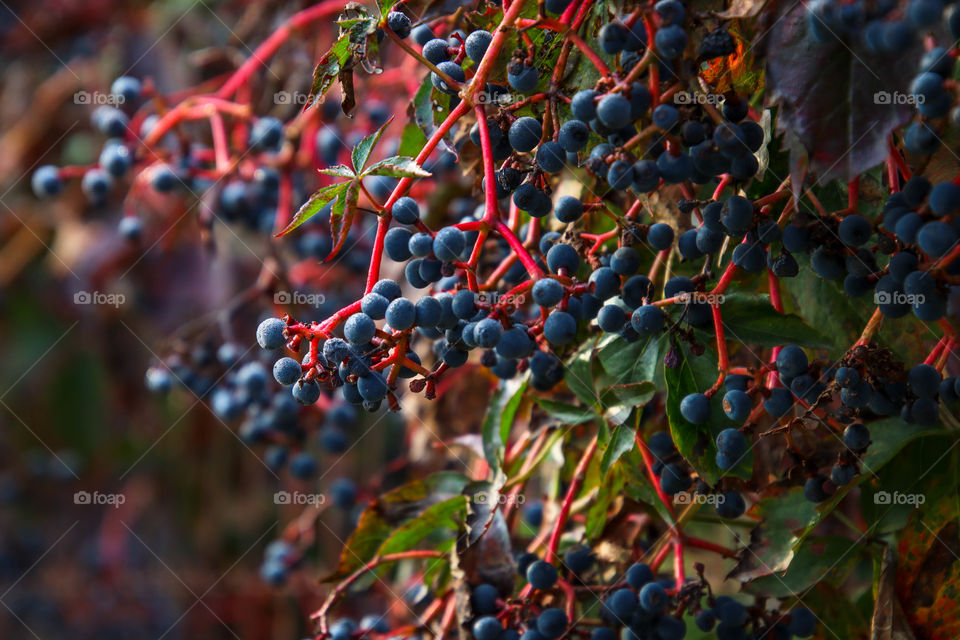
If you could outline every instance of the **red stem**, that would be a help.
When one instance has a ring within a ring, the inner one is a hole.
[[[784,309],[780,289],[780,282],[778,277],[774,275],[772,271],[768,269],[768,283],[771,306],[779,313],[784,313]]]
[[[672,502],[666,495],[660,486],[658,478],[653,471],[654,462],[652,454],[643,439],[639,430],[635,433],[635,440],[641,453],[645,466],[648,477],[662,503],[675,520],[675,515]],[[671,530],[675,526],[671,524]]]
[[[520,241],[508,226],[498,219],[495,224],[495,230],[503,236],[532,277],[539,278],[543,273],[530,254]]]
[[[548,545],[545,560],[551,563],[555,561],[557,549],[574,500],[583,482],[586,473],[586,469],[595,454],[598,444],[598,436],[594,435],[582,456],[575,470],[555,524]],[[518,0],[516,4],[522,4]]]
[[[280,47],[294,31],[314,21],[319,20],[342,10],[344,6],[343,0],[326,0],[326,1],[295,13],[254,50],[250,57],[238,68],[216,94],[221,98],[230,98],[241,86],[245,84],[260,65],[265,65],[267,60],[272,57]]]
[[[728,558],[736,558],[738,554],[735,550],[722,546],[706,540],[685,536],[684,539],[686,544],[692,547],[706,550],[714,552]]]

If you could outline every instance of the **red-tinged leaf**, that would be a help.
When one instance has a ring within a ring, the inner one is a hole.
[[[335,201],[331,211],[330,223],[334,246],[324,262],[329,262],[336,257],[343,245],[351,228],[356,211],[359,191],[359,182],[355,180],[342,184],[347,185],[345,192]]]
[[[425,524],[449,525],[462,507],[463,501],[454,500],[470,480],[459,474],[441,472],[396,488],[370,502],[360,515],[357,524],[343,548],[337,569],[330,575],[322,579],[323,582],[334,582],[342,579],[373,558],[384,545],[410,548],[411,541],[405,534],[405,523],[415,528]],[[410,524],[421,516],[425,518],[417,525]]]
[[[846,182],[883,161],[887,155],[887,140],[892,130],[912,119],[914,107],[895,99],[898,94],[905,94],[916,71],[916,61],[922,50],[920,37],[910,49],[891,55],[878,55],[868,50],[861,40],[816,42],[811,34],[807,14],[807,3],[776,0],[764,10],[759,30],[765,33],[759,48],[766,57],[766,81],[769,104],[778,104],[777,130],[796,134],[801,150],[808,154],[810,170],[822,184],[837,177]]]
[[[320,60],[315,68],[313,76],[313,82],[310,95],[307,101],[307,105],[318,105],[323,102],[326,93],[340,74],[344,66],[351,57],[349,35],[344,33],[334,44],[331,48]]]
[[[338,184],[329,185],[320,189],[311,196],[306,203],[304,203],[294,216],[290,223],[274,237],[281,237],[287,234],[308,220],[332,201],[339,198],[341,199],[349,184],[350,183],[336,183]]]
[[[932,640],[953,640],[960,637],[960,532],[956,478],[940,476],[922,484],[923,493],[910,493],[904,488],[904,495],[913,496],[917,506],[905,528],[899,534],[896,592],[912,628],[918,636]],[[936,490],[936,484],[948,490]]]
[[[364,175],[373,175],[399,178],[408,177],[412,178],[423,177],[430,177],[432,174],[418,165],[414,159],[410,157],[396,156],[379,161],[364,171]]]
[[[352,151],[352,161],[354,169],[357,174],[361,174],[372,150],[379,140],[386,128],[392,121],[392,117],[375,132],[365,137],[356,145]]]
[[[879,577],[877,581],[877,592],[871,624],[871,640],[914,640],[915,636],[911,630],[901,603],[895,592],[895,580],[897,573],[897,563],[896,554],[890,546],[885,548]]]
[[[340,36],[331,48],[320,60],[314,70],[312,88],[307,104],[313,106],[323,103],[325,95],[335,80],[339,80],[343,88],[341,108],[347,115],[353,107],[353,69],[357,60],[369,72],[373,73],[379,69],[376,59],[378,55],[378,47],[376,41],[377,20],[369,16],[363,6],[358,3],[352,2],[347,4],[338,22],[340,29]]]

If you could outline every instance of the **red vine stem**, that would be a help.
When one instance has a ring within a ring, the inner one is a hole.
[[[582,484],[586,474],[586,469],[596,452],[598,444],[598,435],[594,435],[583,454],[574,472],[572,479],[550,538],[547,549],[545,560],[552,563],[556,558],[556,554],[566,521],[568,519],[573,502]]]
[[[508,226],[498,219],[495,224],[495,230],[504,237],[513,251],[515,251],[518,257],[533,278],[537,278],[542,277],[543,273],[527,250]]]
[[[329,611],[340,597],[344,594],[349,587],[365,574],[383,564],[407,559],[430,558],[442,558],[446,555],[441,551],[430,550],[410,550],[376,557],[357,569],[334,588],[323,604],[312,617],[318,619],[320,634],[324,636],[328,635],[327,615]]]
[[[686,536],[684,536],[685,543],[691,547],[707,550],[729,558],[735,558],[739,556],[736,551],[709,541],[697,538]]]
[[[672,517],[674,521],[676,518],[672,502],[666,495],[660,486],[657,476],[653,471],[654,462],[653,456],[638,430],[635,435],[635,440],[643,458],[648,477],[656,492],[658,497]],[[671,522],[671,530],[674,530],[674,524]]]
[[[329,16],[342,10],[344,6],[343,0],[327,0],[319,4],[302,10],[294,14],[269,37],[257,47],[248,59],[238,68],[216,94],[221,98],[229,98],[242,86],[246,83],[260,65],[265,65],[267,60],[273,55],[294,31],[303,27],[312,22]]]

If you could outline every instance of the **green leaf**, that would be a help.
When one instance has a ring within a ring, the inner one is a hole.
[[[364,175],[374,175],[400,178],[407,177],[413,178],[422,177],[429,177],[433,174],[419,166],[412,157],[396,156],[379,161],[364,171]]]
[[[381,545],[377,551],[377,555],[382,555],[401,552],[424,547],[424,542],[430,542],[429,535],[440,533],[445,537],[449,537],[449,531],[456,532],[467,517],[467,496],[459,495],[433,505],[424,510],[421,514],[397,528]],[[430,548],[434,547],[431,541]]]
[[[652,381],[643,381],[612,385],[601,387],[599,394],[600,402],[606,418],[615,424],[621,424],[625,422],[633,411],[643,406],[652,399],[656,390]]]
[[[408,121],[403,130],[397,152],[399,156],[416,157],[424,147],[428,140],[426,136],[414,120],[415,118],[412,107],[408,111]]]
[[[352,151],[352,160],[354,171],[361,175],[372,150],[381,137],[387,126],[392,122],[392,118],[386,122],[375,132],[365,137],[356,145]]]
[[[534,400],[540,408],[544,410],[547,414],[565,424],[574,425],[585,423],[594,419],[598,416],[593,409],[575,406],[552,400],[538,397]]]
[[[717,357],[709,348],[701,356],[693,356],[685,344],[677,349],[679,364],[675,369],[665,368],[667,392],[666,410],[671,434],[679,452],[708,484],[715,485],[722,473],[716,465],[715,457],[717,452],[715,442],[716,435],[724,428],[732,425],[723,412],[721,394],[717,393],[711,399],[711,418],[706,425],[695,425],[687,421],[680,412],[680,403],[685,396],[694,393],[701,393],[712,386],[717,377]],[[733,470],[728,470],[725,474],[750,479],[752,467],[752,455],[748,454]]]
[[[377,0],[377,5],[379,13],[381,17],[385,18],[396,3],[395,0]]]
[[[311,105],[318,105],[324,101],[324,96],[340,73],[351,56],[349,34],[342,34],[331,48],[320,60],[314,70],[312,87],[307,103]]]
[[[318,169],[318,172],[329,176],[349,178],[355,178],[357,175],[351,168],[341,164],[333,167]]]
[[[567,364],[564,379],[569,389],[583,402],[587,405],[593,407],[598,405],[598,400],[594,385],[594,364],[596,360],[594,356],[594,348],[595,340],[588,340],[588,342],[582,345]]]
[[[324,262],[332,261],[340,250],[349,233],[355,215],[359,192],[359,182],[355,180],[343,184],[348,186],[343,195],[336,200],[332,208],[330,219],[331,232],[334,242],[334,246]]]
[[[615,469],[609,473],[605,473],[603,480],[600,484],[599,489],[586,515],[585,528],[585,537],[591,541],[597,539],[602,533],[608,521],[608,511],[611,504],[622,492],[625,481],[625,476],[619,469]]]
[[[425,139],[435,130],[434,119],[434,105],[432,101],[432,84],[431,79],[428,74],[413,98],[412,105],[414,121],[420,129]]]
[[[437,125],[436,120],[445,117],[449,110],[441,108],[439,104],[434,99],[435,91],[428,73],[407,110],[411,121],[416,123],[423,135],[424,142],[436,131]],[[457,151],[442,138],[438,145],[438,149],[450,153],[455,157],[459,156]],[[424,145],[420,144],[416,149],[407,149],[402,146],[398,154],[416,156]],[[444,95],[436,92],[439,97]]]
[[[348,2],[337,22],[342,32],[349,35],[354,63],[359,63],[367,73],[374,74],[380,72],[379,61],[379,48],[377,34],[379,20],[369,15],[364,7],[359,2]],[[341,83],[345,79],[341,78]]]
[[[894,459],[907,444],[918,438],[931,435],[944,434],[942,430],[908,424],[900,418],[887,418],[867,424],[871,435],[871,445],[861,459],[861,473],[850,483],[837,489],[833,496],[816,507],[815,515],[799,538],[798,545],[813,532],[817,525],[835,509],[850,491],[871,478]]]
[[[802,487],[782,487],[774,486],[766,492],[765,496],[751,507],[749,514],[760,519],[760,523],[751,531],[749,548],[741,554],[740,560],[728,576],[744,583],[766,576],[785,571],[789,566],[795,555],[794,548],[798,539],[796,532],[804,529],[815,516],[814,504],[805,498]]]
[[[336,199],[343,199],[345,193],[350,183],[336,183],[338,184],[329,185],[318,190],[301,207],[293,217],[291,221],[276,237],[284,236],[308,220],[332,201]]]
[[[771,305],[767,294],[755,294],[733,293],[725,295],[721,309],[725,334],[728,340],[735,340],[748,345],[758,345],[770,347],[791,344],[812,348],[828,348],[833,344],[831,339],[823,335],[816,329],[810,326],[799,316],[792,314],[782,314],[775,311]]]
[[[505,443],[509,438],[510,429],[528,384],[527,378],[506,381],[500,384],[491,398],[481,429],[484,455],[487,462],[496,477],[500,472],[504,455]]]
[[[944,431],[928,431],[923,435],[914,438],[895,454],[898,464],[886,464],[880,470],[871,468],[877,478],[861,483],[860,506],[871,533],[875,535],[901,531],[914,511],[916,506],[913,499],[902,499],[896,496],[922,495],[924,504],[937,500],[947,487],[954,491],[957,486],[952,478],[955,461],[950,454],[959,453],[951,445],[950,435]]]
[[[323,579],[324,582],[333,582],[341,580],[372,559],[378,552],[384,543],[390,539],[400,527],[438,504],[460,495],[470,479],[460,474],[441,472],[401,486],[381,496],[369,504],[360,515],[356,526],[341,551],[338,567],[333,573]]]
[[[612,340],[602,342],[597,354],[603,368],[610,377],[618,383],[652,380],[659,354],[654,354],[658,349],[659,340],[648,338],[628,342],[619,336],[613,336]]]
[[[845,350],[857,340],[873,307],[868,310],[860,300],[846,296],[837,284],[820,278],[811,268],[808,256],[800,255],[795,256],[801,269],[797,277],[781,279],[782,284],[793,297],[797,311],[804,317],[808,324],[816,327],[825,335],[831,338],[835,348]]]
[[[847,573],[849,569],[863,551],[862,541],[840,536],[826,536],[811,539],[798,550],[793,561],[785,572],[769,575],[754,581],[745,587],[748,592],[777,598],[783,598],[798,595],[821,581],[834,582]]]
[[[846,295],[841,284],[820,278],[811,268],[808,255],[795,255],[801,270],[797,277],[780,279],[784,287],[790,294],[797,314],[801,315],[810,326],[817,327],[822,335],[831,339],[835,349],[845,352],[856,341],[875,309],[872,296],[853,298]],[[882,330],[874,337],[878,343],[890,349],[906,362],[922,361],[929,351],[930,329],[911,313],[889,325],[896,330],[888,338]]]
[[[635,431],[631,426],[623,424],[619,424],[612,433],[608,444],[601,459],[600,467],[603,474],[606,474],[611,468],[623,455],[634,447],[635,441]]]

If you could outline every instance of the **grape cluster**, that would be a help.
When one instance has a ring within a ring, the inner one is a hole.
[[[655,638],[661,640],[679,640],[686,636],[688,622],[692,622],[701,632],[715,632],[718,639],[739,638],[804,638],[812,636],[816,628],[816,618],[808,608],[796,607],[783,612],[754,606],[749,607],[729,596],[713,596],[704,580],[690,580],[678,589],[670,578],[658,578],[648,564],[637,562],[629,566],[618,581],[607,584],[592,584],[592,580],[605,569],[588,548],[574,545],[563,556],[564,573],[574,584],[587,585],[582,592],[584,599],[601,599],[600,620],[591,622],[587,630],[592,640],[613,640],[618,637]],[[581,630],[580,623],[569,620],[567,611],[548,599],[551,593],[559,593],[560,572],[555,566],[527,552],[518,557],[518,570],[532,592],[527,599],[514,599],[491,584],[483,583],[471,587],[470,603],[474,617],[471,629],[476,640],[499,640],[522,638],[526,640],[552,639]]]
[[[160,211],[181,206],[197,210],[199,222],[209,230],[215,221],[238,226],[256,233],[271,235],[277,231],[277,216],[285,188],[289,189],[288,201],[303,202],[309,194],[316,166],[329,167],[348,161],[350,150],[363,136],[359,128],[346,133],[337,122],[338,112],[325,105],[324,116],[327,122],[313,132],[311,146],[314,151],[307,166],[298,167],[287,188],[281,182],[281,155],[291,144],[284,121],[274,116],[252,117],[245,121],[234,137],[244,141],[240,150],[246,161],[242,169],[231,176],[222,176],[214,148],[197,142],[183,149],[165,124],[161,136],[151,135],[161,121],[159,114],[151,113],[147,99],[155,94],[152,86],[143,86],[138,79],[125,76],[115,79],[110,94],[118,106],[102,105],[91,112],[92,127],[106,137],[96,163],[81,170],[81,189],[91,206],[103,209],[121,184],[130,184],[133,196],[147,204],[143,209]],[[291,246],[300,259],[324,260],[332,253],[329,218],[332,206],[326,205],[319,214],[305,224]],[[31,187],[38,198],[49,198],[62,194],[67,178],[77,175],[76,167],[39,166],[31,176]],[[128,206],[117,227],[120,236],[133,243],[143,241],[145,222],[142,214]],[[372,100],[362,106],[369,128],[375,130],[390,119],[389,107],[382,101]],[[451,153],[438,153],[426,165],[436,176],[449,172],[455,167]],[[369,190],[385,198],[397,181],[380,175],[368,178]],[[367,263],[360,250],[369,243],[355,230],[350,236],[352,245],[358,245],[350,260],[362,269]]]
[[[850,483],[859,472],[860,459],[871,442],[869,429],[857,418],[864,416],[898,416],[908,423],[930,426],[937,423],[941,404],[952,407],[960,398],[960,388],[955,377],[944,378],[936,367],[923,362],[907,370],[886,351],[873,346],[857,345],[837,363],[811,362],[802,348],[789,344],[780,350],[774,362],[778,385],[766,388],[748,375],[730,375],[726,377],[722,406],[726,419],[744,426],[724,428],[717,436],[716,464],[722,471],[731,471],[746,458],[751,445],[745,433],[757,422],[759,409],[777,421],[791,414],[798,404],[808,410],[825,409],[834,423],[835,434],[827,446],[840,444],[836,463],[826,472],[805,463],[809,475],[803,488],[807,498],[818,503],[832,495],[837,488]],[[685,420],[696,425],[715,423],[718,417],[711,414],[710,397],[705,393],[693,393],[683,398],[679,408]],[[658,468],[662,488],[670,495],[686,490],[692,484],[689,474],[679,465]],[[672,443],[667,433],[660,432],[650,439],[650,449],[660,460],[670,455]],[[742,499],[732,498],[732,504],[742,504]]]
[[[665,430],[637,438],[652,485],[667,511],[687,493],[712,500],[719,519],[739,519],[764,493],[745,470],[755,443],[816,415],[830,430],[817,444],[788,442],[786,480],[817,504],[857,481],[877,416],[898,416],[912,424],[934,425],[944,407],[960,400],[960,385],[936,354],[909,368],[865,337],[834,363],[799,345],[779,343],[759,367],[731,367],[718,300],[734,278],[750,287],[762,274],[768,278],[771,306],[780,314],[779,279],[798,277],[802,268],[841,286],[851,299],[873,295],[876,322],[913,316],[922,322],[944,321],[960,267],[955,246],[960,235],[960,181],[930,181],[892,165],[882,216],[863,214],[852,182],[849,207],[830,213],[805,189],[793,195],[786,180],[772,193],[759,194],[758,175],[769,138],[751,101],[731,88],[719,96],[690,93],[687,88],[708,86],[700,72],[717,59],[737,54],[739,42],[720,22],[707,21],[676,0],[662,0],[606,22],[587,44],[571,0],[547,0],[540,15],[490,30],[471,27],[481,20],[416,22],[400,4],[376,22],[378,44],[390,37],[425,70],[430,115],[415,103],[413,129],[423,153],[393,174],[366,176],[354,158],[371,131],[384,132],[395,107],[375,98],[362,104],[360,124],[343,125],[328,104],[308,134],[273,116],[241,116],[232,137],[252,159],[220,186],[212,178],[222,169],[218,146],[168,144],[161,158],[145,158],[131,131],[160,144],[169,136],[162,117],[133,110],[152,91],[130,78],[119,78],[112,90],[128,106],[97,109],[93,123],[108,139],[95,166],[86,169],[80,185],[93,204],[105,203],[113,183],[139,168],[142,185],[164,198],[201,190],[216,216],[264,233],[278,232],[278,208],[307,200],[317,167],[332,167],[355,202],[330,201],[284,228],[300,227],[293,252],[307,263],[334,258],[341,245],[359,249],[348,261],[353,274],[366,276],[364,290],[305,319],[291,309],[277,309],[255,329],[261,353],[245,363],[235,344],[196,348],[147,371],[147,386],[165,392],[179,379],[225,421],[238,421],[245,441],[266,445],[265,464],[302,482],[317,478],[319,465],[307,442],[319,408],[318,440],[327,453],[343,453],[359,411],[398,410],[400,386],[433,399],[442,375],[477,361],[501,381],[526,377],[537,397],[552,389],[576,394],[564,359],[595,336],[620,344],[670,344],[662,367],[677,369],[681,344],[695,357],[704,352],[703,336],[717,340],[718,382],[677,399],[667,388],[670,429],[695,433],[710,455],[698,461]],[[591,640],[685,637],[688,620],[721,639],[810,637],[816,619],[805,607],[782,612],[713,595],[705,581],[684,578],[680,524],[670,533],[679,565],[674,579],[656,576],[661,560],[634,564],[617,580],[584,545],[567,547],[561,570],[555,558],[567,516],[560,518],[544,559],[528,553],[516,558],[523,591],[486,583],[470,584],[469,626],[476,640],[552,640],[582,629],[574,616],[577,594],[602,600],[599,624],[591,619]],[[806,5],[806,28],[819,43],[856,39],[876,54],[900,53],[944,19],[953,37],[960,37],[960,14],[937,0],[912,0],[907,8],[818,0]],[[911,85],[921,119],[906,130],[902,144],[909,152],[927,156],[937,150],[944,119],[960,125],[960,111],[953,105],[955,49],[929,48]],[[297,544],[284,538],[269,545],[260,572],[267,583],[282,584],[303,559]],[[538,56],[557,34],[564,62],[571,48],[600,74],[590,85],[570,79],[569,69],[538,66]],[[390,631],[378,621],[343,619],[330,625],[328,637],[344,640]],[[62,190],[65,170],[43,165],[32,177],[37,196],[54,196]],[[338,506],[350,511],[359,489],[343,478],[329,488]],[[544,525],[544,504],[536,500],[522,509],[526,525]],[[119,226],[123,236],[135,241],[145,233],[140,219],[128,215]],[[387,133],[376,154],[394,157],[405,144]],[[514,48],[507,59],[492,60],[505,32]],[[283,165],[295,146],[310,166]],[[542,28],[552,35],[534,40],[527,31]],[[435,186],[423,187],[423,170],[431,173]],[[575,477],[566,507],[578,494]],[[760,420],[777,425],[761,434]],[[952,331],[940,348],[955,346]],[[798,203],[810,197],[816,211]]]
[[[178,385],[209,404],[210,410],[227,425],[239,423],[238,434],[249,446],[263,447],[263,464],[275,474],[286,472],[295,483],[310,483],[320,475],[320,463],[315,448],[329,455],[339,456],[348,451],[359,417],[356,407],[341,400],[334,400],[325,407],[321,419],[304,411],[301,405],[316,402],[320,395],[309,396],[310,386],[290,394],[282,387],[293,385],[288,376],[291,363],[296,369],[295,380],[300,377],[301,364],[289,357],[274,364],[272,377],[266,364],[260,359],[245,359],[245,350],[231,341],[217,345],[210,341],[201,341],[190,349],[175,352],[147,370],[145,378],[148,389],[156,394],[166,394]],[[303,554],[296,544],[278,539],[267,547],[260,575],[269,584],[281,585],[300,562]],[[332,478],[324,497],[335,507],[350,513],[355,507],[358,489],[352,480],[346,477]],[[280,322],[269,318],[258,333],[258,339],[264,344],[272,344],[271,321]]]

